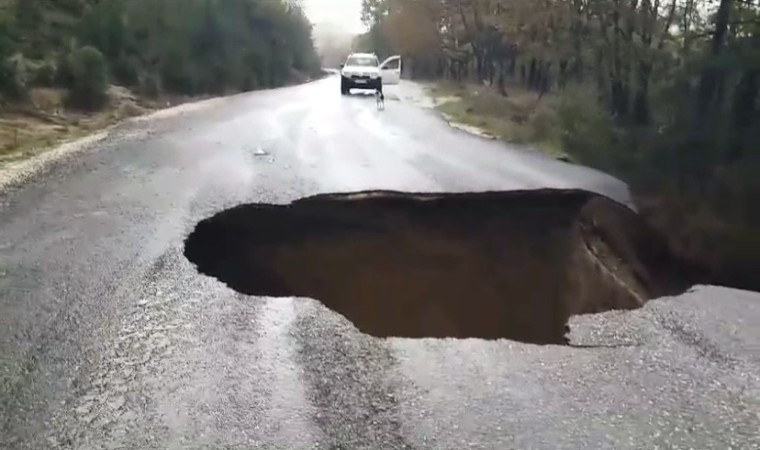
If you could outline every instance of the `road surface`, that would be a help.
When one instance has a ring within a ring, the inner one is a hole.
[[[245,202],[283,203],[318,193],[376,189],[416,191],[474,191],[540,187],[583,187],[627,202],[626,186],[607,176],[453,130],[432,111],[420,106],[420,95],[411,84],[390,91],[386,112],[376,111],[373,97],[340,97],[335,76],[305,85],[214,100],[121,125],[104,139],[51,166],[48,171],[0,195],[0,406],[0,448],[142,449],[158,448],[361,449],[760,448],[760,295],[703,286],[679,298],[651,302],[643,310],[572,319],[570,336],[577,347],[535,346],[506,341],[374,339],[359,333],[350,323],[313,300],[250,298],[235,293],[215,280],[199,275],[182,255],[183,239],[198,221],[226,207]]]

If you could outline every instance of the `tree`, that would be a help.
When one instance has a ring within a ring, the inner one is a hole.
[[[311,27],[298,2],[291,0],[25,0],[15,2],[12,12],[13,24],[9,29],[18,37],[9,44],[8,55],[19,54],[34,67],[71,53],[71,47],[92,46],[104,56],[111,78],[124,85],[133,86],[151,85],[150,92],[159,87],[175,93],[191,94],[222,93],[259,86],[277,86],[286,82],[298,72],[312,75],[319,72],[320,64],[311,38]],[[59,65],[58,79],[72,86],[68,60]],[[6,63],[0,77],[17,79],[12,65]]]
[[[71,105],[88,110],[93,110],[103,106],[107,99],[106,93],[108,86],[108,68],[103,54],[97,49],[91,46],[85,46],[72,52],[68,59],[72,77],[72,84],[68,100]]]
[[[760,1],[751,0],[363,0],[364,21],[372,28],[361,40],[365,48],[387,47],[387,53],[400,52],[415,66],[414,75],[444,77],[490,85],[506,96],[510,85],[560,99],[556,123],[566,151],[585,164],[596,166],[628,180],[637,196],[667,198],[658,214],[668,216],[670,210],[698,208],[701,215],[713,214],[713,223],[706,225],[685,218],[687,231],[662,227],[687,254],[714,268],[716,278],[760,288],[749,274],[760,262],[760,243],[756,239],[760,215],[752,205],[760,196],[757,174],[760,169]],[[415,69],[421,66],[429,69],[424,73]]]

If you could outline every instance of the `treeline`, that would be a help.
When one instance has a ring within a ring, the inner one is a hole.
[[[81,107],[94,108],[102,104],[108,82],[134,88],[144,95],[155,96],[162,93],[194,95],[233,92],[282,85],[296,76],[308,76],[318,72],[320,65],[311,38],[311,26],[297,3],[285,0],[6,0],[0,4],[0,94],[6,101],[21,98],[32,86],[61,86],[69,89],[71,102]]]
[[[631,183],[643,212],[671,238],[671,242],[682,254],[705,267],[718,283],[760,289],[760,207],[760,0],[363,0],[364,21],[372,28],[355,45],[384,53],[399,52],[405,55],[413,76],[475,81],[489,85],[505,96],[518,87],[535,91],[538,97],[559,99],[555,123],[565,151],[581,162],[616,174]]]

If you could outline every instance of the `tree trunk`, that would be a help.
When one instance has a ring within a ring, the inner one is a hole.
[[[485,67],[482,52],[477,48],[474,53],[477,82],[480,83],[486,78],[485,73]]]
[[[703,70],[700,79],[697,101],[697,129],[703,128],[702,125],[709,114],[714,104],[716,94],[722,83],[723,75],[720,69],[716,68],[714,64],[707,63]],[[733,0],[721,0],[715,19],[715,28],[710,47],[710,55],[713,60],[717,59],[723,52],[728,31],[728,26]]]
[[[560,68],[559,73],[558,85],[559,89],[564,90],[566,86],[567,80],[567,76],[568,60],[564,59],[560,61],[559,68]]]
[[[638,79],[638,89],[635,96],[633,108],[634,120],[635,124],[644,126],[650,124],[650,110],[649,93],[650,79],[652,68],[652,64],[648,62],[639,62]]]
[[[733,104],[734,124],[739,129],[743,129],[747,128],[752,124],[753,118],[757,113],[758,94],[760,90],[760,69],[750,69],[743,75],[735,92],[734,105]]]
[[[599,48],[596,52],[596,63],[595,72],[597,88],[597,92],[603,93],[607,92],[606,84],[606,80],[604,70],[604,65],[605,63],[603,51]]]
[[[580,2],[575,2],[576,12],[576,18],[572,26],[573,46],[574,51],[573,53],[571,71],[574,78],[579,82],[583,82],[584,76],[583,72],[584,68],[582,53],[583,44],[584,24],[582,7],[584,3]]]
[[[528,82],[527,84],[529,89],[536,89],[538,76],[537,69],[537,62],[535,58],[531,58],[530,67],[529,65]]]
[[[541,95],[548,93],[550,89],[552,84],[551,71],[552,66],[552,62],[547,62],[542,64],[541,63],[540,77],[539,75],[538,88]]]
[[[504,61],[501,61],[499,67],[499,75],[497,84],[499,93],[503,96],[506,97],[508,96],[505,86],[505,69],[504,65],[505,65]]]
[[[628,90],[625,84],[620,79],[613,79],[611,86],[611,109],[616,118],[623,120],[628,116],[629,109]]]
[[[760,86],[760,69],[749,69],[742,77],[736,89],[733,104],[734,125],[736,128],[736,133],[734,133],[733,141],[725,162],[732,163],[745,157],[747,150],[757,146],[757,130],[756,132],[759,104],[758,106]]]

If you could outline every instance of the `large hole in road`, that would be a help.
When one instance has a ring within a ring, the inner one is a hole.
[[[571,315],[638,308],[651,298],[683,292],[689,286],[663,239],[652,230],[633,211],[606,198],[585,191],[563,190],[537,190],[464,194],[415,194],[391,192],[372,192],[321,195],[300,200],[288,205],[247,204],[228,210],[200,222],[185,242],[185,255],[203,273],[217,278],[237,291],[248,295],[279,297],[312,297],[352,321],[360,331],[377,337],[502,338],[538,344],[565,344],[566,324]]]

